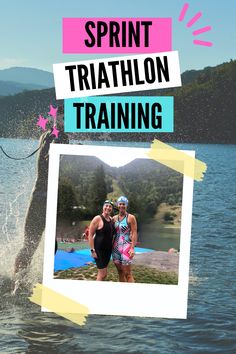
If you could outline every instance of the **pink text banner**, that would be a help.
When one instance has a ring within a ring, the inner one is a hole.
[[[86,53],[114,53],[145,53],[164,52],[172,50],[172,18],[63,18],[63,53],[67,54]]]

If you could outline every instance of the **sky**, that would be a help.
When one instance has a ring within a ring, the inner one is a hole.
[[[71,55],[62,53],[62,17],[171,17],[173,22],[173,50],[179,50],[181,72],[194,69],[202,69],[207,66],[215,66],[231,59],[236,59],[236,26],[235,22],[236,0],[120,0],[116,1],[108,0],[43,0],[39,1],[25,0],[0,0],[1,9],[0,16],[0,69],[17,66],[38,68],[52,72],[53,63],[76,61],[101,57],[107,57],[112,55],[87,55],[83,54]],[[186,23],[200,10],[203,15],[191,28],[187,28]],[[214,46],[210,47],[197,46],[193,44],[193,39],[199,39],[212,42]],[[178,17],[183,6],[186,2],[190,4],[184,21],[179,22]],[[203,33],[196,38],[192,35],[193,31],[206,26],[212,26],[211,31]]]

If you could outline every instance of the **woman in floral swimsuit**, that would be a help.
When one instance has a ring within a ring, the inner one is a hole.
[[[134,282],[131,267],[132,260],[134,256],[134,248],[136,244],[137,240],[137,225],[135,216],[127,213],[128,199],[122,195],[117,201],[117,205],[119,210],[119,214],[114,217],[115,234],[114,238],[112,254],[113,261],[118,271],[119,277],[119,282]]]

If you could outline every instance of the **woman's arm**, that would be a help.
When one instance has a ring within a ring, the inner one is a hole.
[[[89,232],[88,239],[91,251],[92,249],[93,251],[94,249],[93,253],[92,250],[91,253],[93,258],[97,258],[96,252],[95,252],[94,247],[94,239],[93,237],[96,232],[96,231],[98,228],[100,217],[101,216],[96,216],[91,222],[89,228]]]
[[[136,219],[134,215],[129,214],[129,219],[128,221],[130,225],[131,231],[131,248],[129,252],[130,256],[133,257],[134,255],[134,248],[137,242],[137,224]]]

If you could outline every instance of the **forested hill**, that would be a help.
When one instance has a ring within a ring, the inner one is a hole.
[[[172,91],[175,98],[175,130],[177,134],[177,140],[180,141],[216,143],[236,143],[236,77],[236,60],[226,63],[213,68],[209,67],[197,72],[191,71],[183,74],[183,87]],[[193,78],[192,82],[185,84],[184,83],[189,81]]]
[[[0,80],[0,96],[5,96],[14,95],[20,92],[24,91],[28,91],[40,89],[40,90],[48,88],[46,86],[33,84],[24,84],[16,82],[8,81],[4,81]]]
[[[171,134],[163,133],[155,134],[141,134],[129,133],[109,134],[110,140],[123,140],[150,141],[155,137],[167,142],[188,142],[211,143],[236,143],[236,61],[231,60],[230,62],[196,71],[194,70],[188,71],[182,74],[183,87],[179,88],[166,90],[160,90],[132,93],[132,95],[148,96],[167,95],[173,95],[175,108],[175,132]],[[38,137],[41,131],[36,126],[37,118],[39,114],[46,114],[50,103],[58,105],[63,103],[55,100],[55,93],[54,89],[47,89],[20,93],[14,96],[0,97],[0,133],[2,137]],[[74,134],[72,137],[80,140],[85,139],[97,139],[102,138],[102,134],[95,134]]]
[[[3,137],[13,137],[11,138],[20,137],[26,138],[29,137],[34,137],[38,138],[42,132],[39,127],[36,126],[39,114],[43,114],[46,115],[49,110],[49,105],[52,104],[58,105],[58,101],[56,101],[55,96],[55,88],[49,89],[28,91],[17,94],[13,96],[0,97],[0,135]]]
[[[182,195],[183,175],[155,161],[148,159],[136,159],[122,167],[111,167],[99,159],[93,156],[74,156],[62,155],[60,165],[59,182],[58,213],[65,218],[70,218],[76,215],[81,218],[86,220],[101,212],[104,200],[109,198],[114,201],[121,195],[126,195],[130,201],[129,206],[130,212],[135,214],[143,222],[148,219],[154,217],[158,208],[161,203],[166,203],[170,205],[181,205],[182,199]]]

